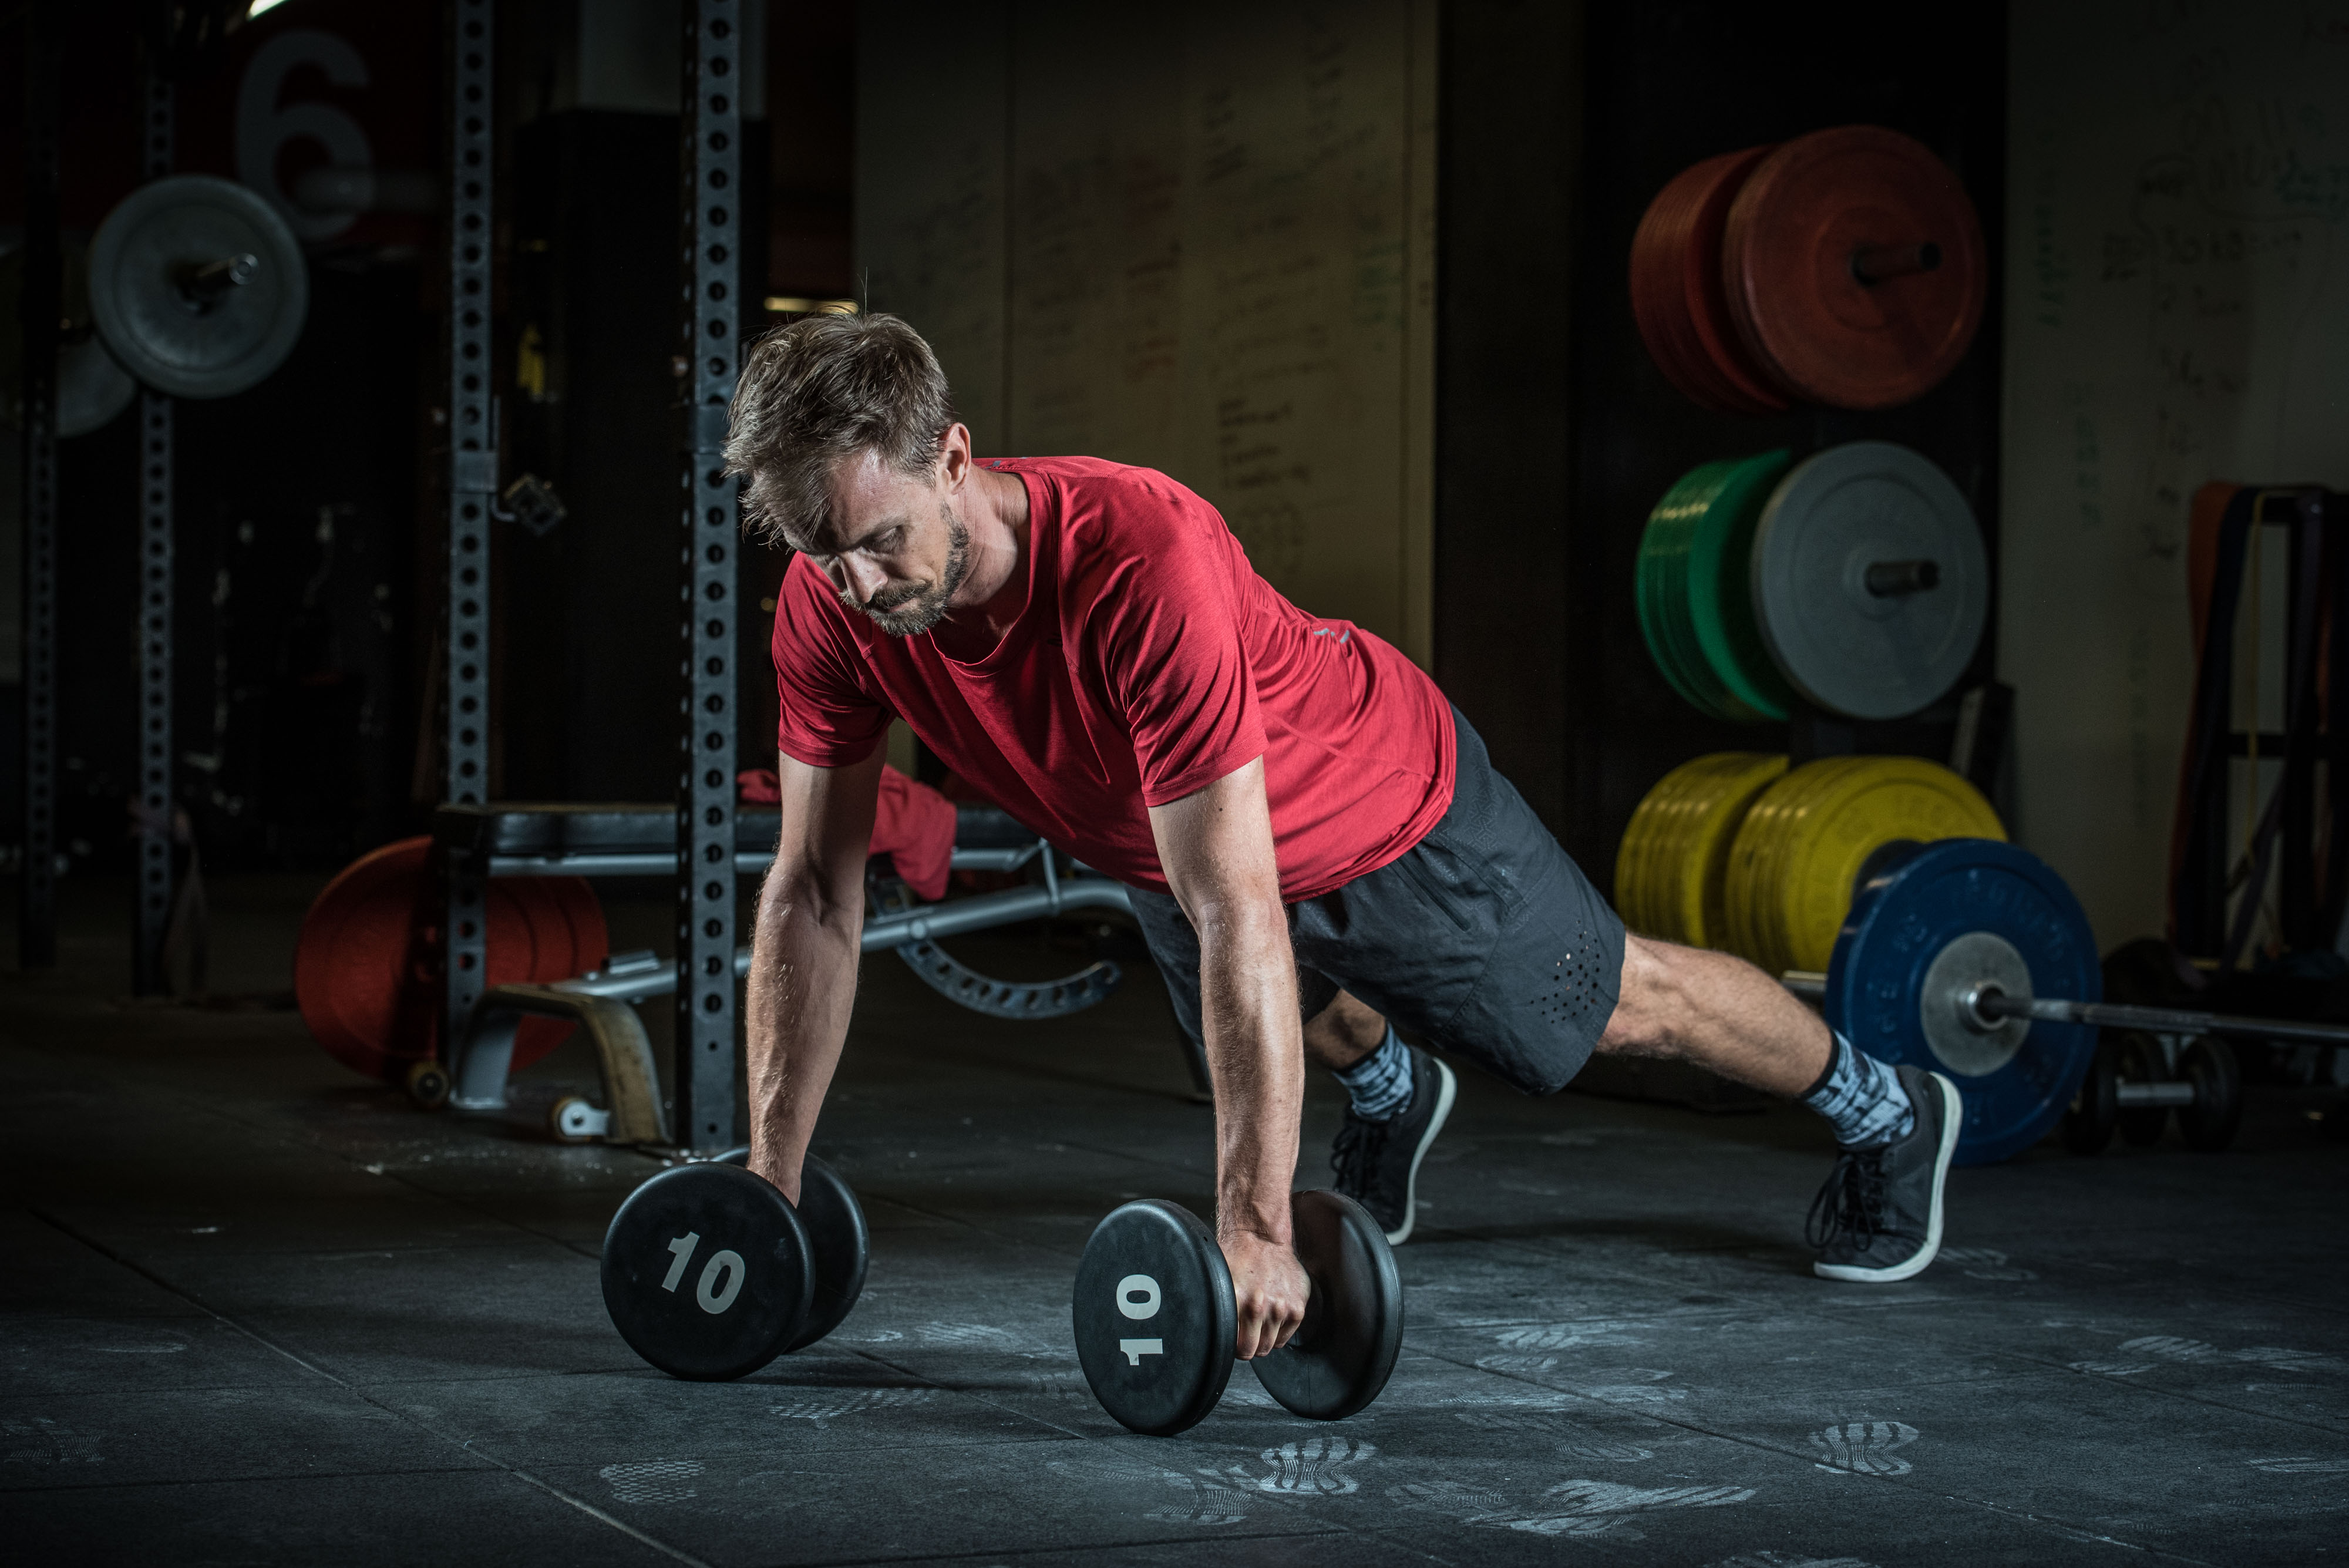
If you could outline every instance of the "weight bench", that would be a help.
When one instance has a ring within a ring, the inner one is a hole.
[[[1103,960],[1059,979],[1024,983],[997,980],[969,969],[937,944],[946,937],[1088,909],[1132,909],[1124,887],[1066,857],[997,807],[959,804],[951,864],[954,869],[1032,873],[1030,885],[927,904],[918,902],[882,856],[869,863],[862,951],[894,950],[922,981],[959,1005],[997,1017],[1043,1019],[1073,1013],[1106,999],[1123,979],[1119,965]],[[676,991],[675,964],[647,950],[615,955],[603,969],[567,980],[488,988],[450,1055],[450,1104],[460,1110],[492,1114],[505,1109],[515,1031],[527,1014],[576,1019],[595,1046],[605,1090],[602,1107],[567,1100],[554,1107],[555,1134],[569,1140],[667,1143],[667,1133],[648,1042],[631,1004]],[[482,877],[674,877],[676,814],[670,806],[581,804],[443,805],[434,815],[433,841],[454,871]],[[764,877],[780,834],[779,810],[747,806],[735,815],[737,874]],[[1178,1030],[1195,1092],[1206,1095],[1209,1082],[1202,1053]],[[750,950],[745,945],[734,956],[737,977],[748,974]]]

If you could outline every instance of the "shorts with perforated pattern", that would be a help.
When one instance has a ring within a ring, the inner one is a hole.
[[[1457,764],[1454,800],[1445,815],[1404,856],[1325,895],[1288,906],[1303,1016],[1318,1015],[1341,988],[1436,1048],[1475,1063],[1522,1091],[1542,1095],[1561,1088],[1587,1062],[1614,1010],[1620,981],[1625,932],[1619,919],[1510,784],[1494,771],[1481,738],[1454,710]],[[1202,1040],[1198,940],[1174,898],[1133,888],[1133,906],[1167,984],[1178,1021],[1195,1041]]]

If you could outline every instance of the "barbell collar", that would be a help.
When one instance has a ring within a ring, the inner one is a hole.
[[[222,256],[209,262],[182,264],[177,279],[181,291],[191,306],[199,310],[208,309],[234,290],[252,282],[260,271],[261,260],[255,254],[243,253]]]

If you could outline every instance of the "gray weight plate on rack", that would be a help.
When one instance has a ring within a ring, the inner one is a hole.
[[[102,341],[94,336],[59,349],[57,385],[57,435],[64,439],[94,431],[111,422],[136,399],[137,381],[113,358]]]
[[[183,175],[150,182],[130,194],[108,215],[92,242],[89,281],[92,315],[109,350],[137,380],[171,396],[202,399],[227,397],[258,383],[283,363],[301,334],[307,306],[306,263],[290,227],[264,199],[243,186],[210,175]]]
[[[1978,526],[1965,498],[1937,465],[1915,451],[1888,442],[1862,441],[1829,448],[1796,466],[1781,481],[1760,514],[1750,568],[1754,615],[1771,656],[1791,684],[1815,706],[1857,719],[1888,719],[1913,713],[1949,691],[1971,662],[1986,621],[1990,593],[1988,566]]]

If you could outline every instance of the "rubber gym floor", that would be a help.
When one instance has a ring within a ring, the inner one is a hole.
[[[1409,1328],[1394,1378],[1370,1410],[1331,1426],[1291,1418],[1237,1368],[1219,1409],[1177,1439],[1129,1436],[1091,1399],[1071,1348],[1067,1293],[1090,1226],[1123,1199],[1164,1195],[1206,1211],[1212,1168],[1209,1113],[1189,1101],[1155,974],[1140,966],[1103,1007],[1050,1025],[1013,1025],[954,1008],[885,957],[867,961],[852,1044],[818,1143],[858,1187],[874,1234],[863,1303],[831,1339],[729,1386],[677,1383],[637,1362],[608,1325],[598,1294],[597,1248],[615,1204],[658,1165],[629,1150],[558,1147],[528,1127],[422,1114],[324,1057],[290,1011],[272,1010],[310,882],[264,877],[217,888],[212,985],[243,1002],[201,1006],[126,999],[125,887],[69,882],[60,968],[0,979],[0,1061],[6,1119],[0,1532],[15,1562],[191,1563],[1552,1563],[1731,1565],[2330,1562],[2349,1540],[2349,1299],[2342,1198],[2348,1152],[2309,1119],[2332,1095],[2255,1087],[2237,1148],[2200,1157],[2176,1141],[2081,1159],[2048,1145],[2006,1165],[1955,1172],[1943,1261],[1898,1287],[1836,1286],[1810,1276],[1802,1220],[1829,1160],[1824,1131],[1799,1111],[1724,1116],[1569,1095],[1531,1102],[1466,1073],[1459,1110],[1423,1175],[1421,1234],[1400,1251]],[[1302,1179],[1318,1181],[1340,1100],[1318,1083],[1308,1111]],[[666,922],[659,902],[614,907],[616,946]],[[1008,972],[1037,958],[1031,938],[966,946]],[[530,1083],[587,1082],[585,1057],[566,1045]]]

